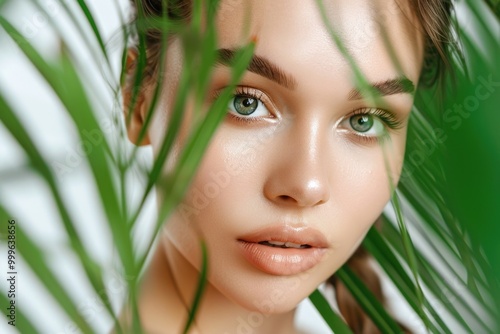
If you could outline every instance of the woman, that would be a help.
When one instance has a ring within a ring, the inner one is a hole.
[[[139,300],[139,311],[143,326],[149,333],[177,333],[182,331],[197,283],[201,262],[200,237],[206,242],[209,259],[208,284],[191,333],[296,333],[293,323],[295,307],[351,257],[391,197],[392,185],[397,183],[403,162],[407,126],[415,89],[426,73],[424,63],[431,61],[442,62],[444,37],[448,36],[450,3],[443,1],[323,1],[324,14],[373,90],[381,94],[381,99],[367,99],[355,85],[352,67],[332,39],[316,1],[243,1],[221,1],[215,25],[218,33],[217,52],[222,61],[216,66],[205,105],[210,105],[230,82],[231,71],[226,62],[253,37],[256,43],[254,55],[228,106],[228,113],[213,138],[187,194],[166,223],[155,254],[143,282]],[[150,128],[142,143],[151,145],[157,155],[167,128],[183,65],[183,45],[175,34],[169,41],[164,71],[165,83]],[[124,86],[125,110],[133,109],[128,131],[130,141],[136,142],[152,99],[151,82],[147,80],[137,99],[133,101],[133,76],[138,53],[131,49],[128,58],[129,77]],[[194,112],[191,104],[186,110],[179,138],[164,170],[165,176],[171,170],[185,141]],[[159,66],[160,35],[151,29],[147,36],[148,72],[151,78]],[[191,9],[190,1],[177,1],[169,11],[175,20],[189,20]],[[147,17],[162,16],[161,1],[137,1]]]

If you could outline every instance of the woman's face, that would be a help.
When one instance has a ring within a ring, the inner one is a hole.
[[[326,29],[315,1],[281,0],[224,0],[217,19],[218,47],[228,54],[246,44],[250,36],[256,36],[257,42],[254,60],[242,80],[228,108],[228,114],[212,140],[187,195],[167,222],[163,241],[174,246],[187,262],[198,268],[200,264],[199,233],[205,238],[209,253],[209,282],[226,297],[246,308],[267,313],[288,311],[339,268],[355,250],[390,198],[390,178],[397,183],[403,160],[407,124],[413,100],[412,87],[417,83],[422,63],[423,43],[406,3],[398,4],[392,1],[324,1],[328,18],[367,80],[381,92],[385,105],[366,102],[355,89],[353,72]],[[180,43],[174,42],[169,50],[166,72],[166,87],[149,134],[149,139],[156,153],[164,137],[182,65]],[[218,64],[209,91],[215,94],[229,84],[231,69]],[[188,107],[182,133],[187,133],[191,111]],[[166,174],[176,160],[174,155],[165,168]],[[177,152],[183,147],[184,135],[176,145]],[[391,58],[391,53],[396,57],[397,65]],[[393,49],[388,52],[386,41]]]

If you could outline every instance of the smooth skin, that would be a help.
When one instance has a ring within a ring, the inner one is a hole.
[[[200,235],[205,239],[209,253],[209,281],[192,333],[294,333],[293,318],[296,306],[341,266],[351,256],[390,199],[390,181],[397,183],[403,162],[407,123],[413,102],[411,88],[395,79],[406,77],[416,87],[420,74],[423,57],[423,38],[406,2],[333,0],[324,2],[327,16],[370,84],[379,84],[384,103],[367,102],[354,91],[353,72],[326,29],[316,2],[312,0],[223,1],[217,23],[219,49],[233,50],[245,44],[252,35],[258,40],[255,54],[278,67],[283,75],[279,84],[257,71],[247,71],[228,109],[228,114],[212,140],[186,197],[165,225],[157,250],[143,281],[139,304],[142,322],[149,333],[181,333],[197,282],[201,259],[199,245]],[[307,271],[292,275],[273,275],[260,271],[246,261],[239,250],[238,237],[272,225],[312,228],[320,232],[328,242],[327,250],[319,263]],[[168,51],[165,88],[144,144],[151,144],[156,154],[164,137],[183,62],[180,43],[174,39]],[[128,130],[130,141],[136,139],[148,106],[148,90],[144,90]],[[230,69],[220,64],[215,70],[209,91],[214,95],[229,84]],[[180,151],[189,128],[193,108],[188,108],[175,153]],[[175,163],[178,154],[172,154],[165,168],[165,175]],[[399,65],[395,65],[386,46],[387,40]],[[250,25],[246,33],[245,20],[248,16]],[[125,106],[130,101],[125,87]],[[377,17],[385,32],[378,28]],[[163,194],[158,193],[160,206]]]

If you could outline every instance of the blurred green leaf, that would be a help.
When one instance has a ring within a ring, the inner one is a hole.
[[[80,8],[84,14],[87,20],[87,21],[91,27],[95,37],[98,42],[102,52],[106,59],[108,61],[108,57],[105,45],[102,36],[92,15],[89,9],[84,0],[77,0],[78,4]]]
[[[19,331],[21,333],[37,333],[36,327],[26,318],[22,310],[19,309],[19,305],[16,305],[15,316],[15,326]],[[2,293],[0,296],[0,307],[4,310],[8,310],[11,304],[9,299]],[[5,322],[8,322],[12,320],[7,316],[7,319],[4,319]],[[3,311],[7,315],[10,311]]]
[[[20,225],[16,224],[16,250],[18,255],[20,255],[33,271],[41,282],[50,293],[51,297],[55,299],[64,310],[67,315],[85,332],[92,333],[91,327],[87,322],[80,314],[77,307],[71,298],[62,286],[61,282],[53,273],[43,255],[41,248],[36,245],[24,232]],[[14,217],[0,203],[0,216],[9,218]],[[2,225],[7,224],[7,220],[3,218]],[[30,323],[27,322],[23,325],[30,327]],[[22,315],[21,308],[18,309]]]
[[[374,295],[366,286],[360,278],[346,265],[345,265],[337,271],[336,274],[341,280],[355,298],[366,313],[382,333],[399,333],[402,331],[398,324],[394,321]]]
[[[399,290],[413,310],[419,315],[420,319],[428,319],[427,314],[423,315],[422,312],[425,312],[424,308],[420,304],[416,292],[416,288],[410,277],[392,251],[378,232],[373,228],[371,228],[366,237],[363,243],[364,247],[371,253]],[[438,324],[431,322],[427,324],[432,333],[451,333],[437,311],[424,299],[425,306]]]
[[[202,262],[197,289],[191,305],[189,312],[188,319],[186,322],[183,333],[187,334],[190,328],[194,322],[197,311],[207,283],[208,267],[208,251],[206,245],[203,240],[200,244],[202,258]]]
[[[320,291],[316,290],[308,297],[321,315],[332,331],[336,334],[352,334],[352,332],[339,315],[334,312],[323,295],[322,295]]]

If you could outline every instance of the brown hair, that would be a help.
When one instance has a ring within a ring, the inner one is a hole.
[[[410,0],[409,2],[425,37],[425,50],[424,63],[420,79],[420,85],[431,86],[444,77],[444,73],[450,69],[451,54],[455,52],[457,46],[454,42],[451,15],[453,8],[451,0]],[[339,279],[332,275],[327,282],[335,287],[337,303],[344,318],[354,333],[367,334],[376,334],[381,333]],[[134,21],[140,12],[146,21],[161,18],[164,11],[172,22],[185,22],[190,19],[191,11],[191,0],[131,0],[134,11]],[[367,286],[383,305],[384,299],[379,278],[370,265],[370,255],[360,247],[349,260],[347,264]],[[153,78],[157,73],[162,39],[170,37],[158,29],[147,27],[144,31],[146,55],[145,80]],[[407,329],[401,325],[402,333],[412,333]],[[162,4],[167,4],[168,8],[164,8]],[[137,39],[134,44],[138,46]]]
[[[348,325],[355,334],[381,334],[381,332],[367,314],[362,309],[344,284],[333,274],[326,282],[331,284],[335,289],[336,300],[341,314]],[[371,258],[370,254],[366,252],[361,245],[351,257],[346,264],[360,279],[373,294],[380,303],[385,306],[385,301],[379,277],[370,264]],[[406,333],[411,334],[412,332],[402,324],[398,324],[401,328],[401,333]]]
[[[419,23],[425,38],[425,52],[424,63],[420,78],[420,85],[431,86],[444,77],[445,72],[450,72],[450,60],[452,54],[460,55],[454,38],[452,20],[453,4],[451,0],[410,0],[410,5]],[[191,13],[191,0],[131,0],[133,10],[133,22],[138,18],[139,12],[145,21],[159,19],[165,12],[171,22],[184,22],[190,19]],[[147,60],[145,72],[147,79],[155,74],[158,67],[161,42],[165,35],[161,30],[153,28],[146,28],[144,32]],[[167,4],[167,8],[163,8],[163,4]]]

